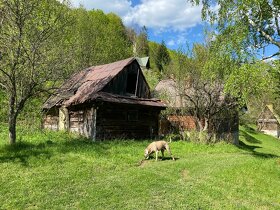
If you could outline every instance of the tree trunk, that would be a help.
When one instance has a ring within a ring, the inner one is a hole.
[[[203,125],[200,119],[197,119],[198,126],[199,128],[199,132],[202,132],[203,130]]]
[[[10,95],[9,112],[9,142],[11,145],[16,143],[16,116],[17,118],[15,111],[15,97],[13,94],[11,97]]]
[[[11,116],[10,114],[9,119],[9,142],[11,145],[16,143],[16,116],[14,115]]]
[[[203,131],[208,131],[209,123],[209,119],[207,118],[205,118],[205,122],[204,126]]]

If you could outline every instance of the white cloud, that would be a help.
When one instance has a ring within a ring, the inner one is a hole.
[[[167,30],[182,31],[195,26],[201,22],[201,6],[193,6],[185,0],[172,0],[174,1],[166,0],[142,0],[140,4],[131,9],[129,13],[123,17],[123,19],[126,25],[130,25],[137,24],[141,26],[145,26],[151,28],[163,30]]]
[[[132,0],[71,0],[74,7],[78,7],[81,3],[86,9],[100,9],[107,13],[109,12],[113,12],[120,15],[126,25],[131,26],[135,25],[144,26],[161,31],[165,31],[169,30],[174,31],[183,31],[190,28],[195,26],[201,22],[201,6],[193,6],[185,0],[141,0],[139,4],[132,7]]]
[[[167,45],[171,47],[174,46],[175,46],[176,43],[175,42],[172,38],[171,41],[170,39],[167,43]]]
[[[126,15],[132,8],[132,4],[130,0],[71,0],[71,2],[74,7],[78,7],[81,5],[82,5],[87,9],[100,9],[104,11],[106,13],[113,12],[121,16],[122,17]]]

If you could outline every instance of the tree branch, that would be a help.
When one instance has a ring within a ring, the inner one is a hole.
[[[262,34],[265,38],[266,39],[272,43],[273,44],[279,47],[280,49],[280,42],[278,42],[268,34],[259,27],[257,25],[253,20],[248,17],[248,14],[247,16],[248,20],[251,25],[255,28],[256,28],[258,32]]]
[[[8,87],[5,85],[0,81],[0,86],[5,89],[8,90]]]
[[[12,79],[11,76],[12,75],[10,75],[2,69],[0,67],[0,72],[1,72],[11,80]]]
[[[280,55],[280,52],[276,52],[278,53],[275,53],[272,55],[262,58],[262,61],[272,58],[278,55]]]
[[[278,36],[280,36],[280,30],[279,24],[278,20],[279,22],[278,17],[274,16],[276,17],[274,18],[277,32]]]

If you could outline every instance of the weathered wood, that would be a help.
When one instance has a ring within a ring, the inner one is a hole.
[[[149,107],[136,106],[114,105],[113,107],[108,104],[103,104],[103,106],[98,109],[97,114],[96,126],[97,128],[97,138],[101,139],[116,138],[138,138],[136,139],[143,138],[141,139],[148,138],[152,138],[158,135],[158,118],[159,110],[150,109]],[[129,117],[129,114],[134,114],[134,116]]]
[[[58,124],[59,130],[68,130],[69,126],[69,116],[68,109],[65,107],[63,106],[59,108],[59,120]]]
[[[95,122],[96,109],[92,108],[91,108],[84,110],[83,123],[83,135],[90,139],[95,140],[95,131],[96,133],[95,127],[96,123]]]
[[[56,116],[47,115],[44,119],[43,124],[43,128],[53,130],[58,130],[58,117]]]

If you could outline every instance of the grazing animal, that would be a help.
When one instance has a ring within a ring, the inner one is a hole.
[[[149,145],[148,146],[145,150],[144,153],[144,155],[146,159],[149,159],[149,155],[153,153],[156,153],[156,162],[158,159],[158,152],[161,151],[162,155],[163,158],[164,156],[164,150],[167,150],[169,154],[172,158],[174,160],[175,160],[171,153],[170,148],[167,142],[165,141],[155,141],[153,142]]]

